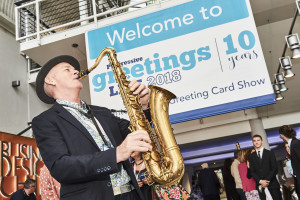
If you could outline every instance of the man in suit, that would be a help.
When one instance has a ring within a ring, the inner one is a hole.
[[[259,192],[260,198],[261,200],[265,200],[266,199],[266,195],[270,195],[273,199],[274,200],[282,200],[282,198],[280,190],[280,186],[276,177],[277,172],[278,172],[275,154],[271,151],[264,148],[263,147],[263,141],[261,136],[259,135],[254,135],[252,138],[253,144],[255,148],[255,151],[250,155],[249,159],[251,175],[255,179],[257,188]]]
[[[243,188],[242,183],[239,172],[238,167],[240,165],[241,161],[241,150],[235,150],[234,153],[234,158],[235,158],[231,166],[231,173],[234,179],[236,187],[236,190],[239,195],[241,200],[246,200],[246,197],[244,191],[243,193]]]
[[[279,131],[280,137],[285,141],[283,142],[287,143],[290,150],[290,155],[293,172],[294,180],[295,184],[295,189],[298,196],[299,198],[300,196],[300,139],[299,141],[296,137],[296,133],[294,130],[294,129],[287,125],[284,125],[279,128]]]
[[[79,62],[73,57],[64,55],[56,57],[47,62],[42,68],[39,73],[36,80],[36,89],[38,97],[44,102],[50,104],[54,104],[51,108],[34,118],[32,124],[35,137],[44,162],[51,174],[57,181],[61,183],[60,198],[63,200],[81,200],[85,199],[96,200],[116,200],[120,199],[124,200],[128,199],[133,200],[143,199],[143,196],[139,188],[128,159],[133,151],[144,152],[152,150],[151,141],[147,132],[142,130],[138,130],[130,133],[128,121],[114,116],[109,109],[102,107],[88,105],[78,97],[83,85],[78,79],[80,67]],[[143,109],[148,109],[149,90],[145,85],[135,81],[131,81],[129,85],[130,90],[139,95]],[[149,111],[145,110],[144,113],[149,117]]]
[[[198,176],[198,184],[200,187],[201,191],[203,195],[204,200],[220,200],[219,190],[220,186],[220,184],[219,180],[217,176],[213,170],[208,168],[208,164],[206,163],[204,163],[201,165],[202,169]]]
[[[17,192],[13,193],[10,199],[11,200],[36,200],[36,197],[34,193],[36,190],[36,181],[32,179],[27,179],[24,184],[24,188],[16,191]]]

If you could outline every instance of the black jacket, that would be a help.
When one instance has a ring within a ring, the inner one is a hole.
[[[271,151],[266,149],[263,149],[263,155],[261,161],[260,160],[257,155],[256,151],[251,154],[249,158],[251,175],[255,179],[257,187],[260,185],[259,182],[261,180],[266,180],[270,181],[269,186],[268,188],[272,189],[273,188],[280,188],[280,186],[276,178],[276,173],[277,175],[278,171],[276,159],[274,152]]]
[[[212,169],[208,169],[206,168],[202,170],[201,170],[198,176],[198,184],[200,187],[201,191],[203,194],[203,196],[212,195],[218,195],[219,193],[220,183],[218,178],[214,171]]]
[[[295,183],[296,189],[298,194],[300,194],[300,140],[296,139],[292,139],[290,150],[291,161],[294,175],[296,175],[296,185]]]
[[[10,199],[11,200],[36,200],[36,197],[34,193],[31,193],[28,197],[27,195],[24,190],[25,189],[22,189],[18,190],[14,193],[12,195]]]
[[[61,200],[81,200],[85,199],[96,200],[103,200],[114,199],[113,191],[110,179],[110,174],[118,172],[122,163],[116,163],[116,148],[112,148],[103,152],[99,148],[85,127],[67,110],[56,102],[51,108],[33,119],[32,124],[34,134],[41,154],[44,162],[52,175],[57,181],[61,183]],[[129,122],[114,116],[107,108],[94,106],[89,106],[108,136],[114,147],[120,145],[125,138],[130,132],[128,128]],[[138,193],[141,199],[144,199],[137,183],[131,166],[128,161],[122,162],[125,169],[131,178],[132,182]]]

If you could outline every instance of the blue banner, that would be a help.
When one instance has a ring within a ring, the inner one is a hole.
[[[251,9],[249,0],[195,0],[191,1],[184,0],[180,5],[178,1],[162,2],[163,9],[156,5],[148,9],[152,11],[157,7],[157,12],[148,13],[147,8],[133,19],[133,13],[125,14],[119,17],[116,23],[90,31],[86,33],[88,66],[91,67],[95,62],[96,57],[104,48],[109,46],[115,48],[120,63],[129,80],[137,79],[147,85],[155,85],[168,90],[175,94],[177,98],[170,100],[169,111],[171,123],[176,123],[266,105],[275,103],[271,82],[269,77]],[[101,66],[95,69],[89,76],[91,100],[92,104],[97,104],[115,109],[124,109],[118,86],[114,78],[110,63],[104,58]],[[119,117],[127,118],[124,113],[118,113]]]
[[[135,48],[173,38],[194,32],[206,29],[245,18],[249,16],[248,10],[245,0],[219,0],[215,1],[207,0],[195,0],[190,2],[136,18],[98,29],[87,32],[88,38],[90,59],[95,59],[102,49],[108,46],[115,48],[117,52],[126,51]]]

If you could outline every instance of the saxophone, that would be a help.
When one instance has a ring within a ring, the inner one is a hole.
[[[118,84],[120,94],[127,111],[130,121],[129,130],[134,131],[141,129],[147,131],[150,137],[153,146],[152,151],[149,151],[142,154],[143,159],[148,173],[148,177],[151,177],[153,181],[163,186],[170,186],[179,183],[184,173],[184,162],[171,128],[168,113],[170,99],[177,97],[174,94],[165,89],[156,86],[150,85],[151,92],[150,99],[150,112],[155,133],[153,133],[150,123],[146,118],[143,112],[142,107],[139,101],[139,95],[134,94],[130,90],[128,86],[130,82],[127,79],[127,77],[121,65],[118,61],[115,49],[111,47],[106,47],[99,53],[93,66],[79,73],[79,79],[85,78],[91,71],[97,67],[104,56],[108,55],[109,62],[113,70],[115,79]]]

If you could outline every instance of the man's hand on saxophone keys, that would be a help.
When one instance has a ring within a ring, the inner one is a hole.
[[[116,159],[117,163],[127,160],[130,157],[131,153],[135,151],[140,152],[144,152],[151,151],[152,149],[151,141],[149,136],[147,132],[143,130],[137,130],[127,135],[127,136],[123,142],[116,148]]]
[[[134,94],[139,94],[140,98],[140,102],[142,106],[143,110],[149,109],[148,108],[148,104],[150,96],[150,90],[145,84],[141,83],[134,79],[134,80],[131,81],[129,85],[130,90],[133,91]]]

